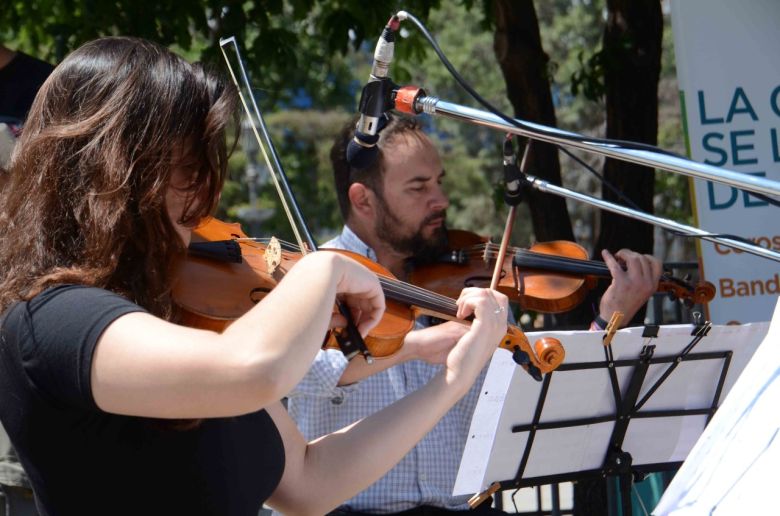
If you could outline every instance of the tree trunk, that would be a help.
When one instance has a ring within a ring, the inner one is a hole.
[[[657,144],[658,90],[663,24],[660,0],[607,0],[609,14],[603,42],[607,114],[607,138]],[[603,247],[614,252],[624,247],[646,254],[653,254],[653,226],[602,210],[601,215],[601,230],[594,254],[598,258]],[[605,179],[636,204],[642,211],[653,213],[654,169],[615,160],[607,159],[604,168]],[[576,482],[574,490],[574,516],[600,516],[608,513],[607,481],[603,479],[587,480]],[[602,196],[606,201],[626,204],[606,188],[602,188]],[[632,320],[632,324],[643,324],[644,308]],[[602,281],[602,293],[607,283]]]
[[[604,34],[604,62],[607,114],[607,138],[657,144],[658,114],[658,85],[660,69],[663,23],[660,0],[608,0],[608,19]],[[624,248],[647,254],[653,254],[653,225],[608,212],[601,211],[601,230],[594,252],[597,256],[602,248],[614,251]],[[607,159],[604,168],[605,179],[636,204],[640,210],[653,214],[654,169],[617,160]],[[626,204],[607,188],[602,188],[602,196],[606,200],[620,204]],[[641,313],[633,320],[641,322],[645,314]]]
[[[494,40],[494,49],[507,85],[507,95],[514,109],[516,117],[550,126],[557,125],[550,89],[547,65],[549,58],[542,48],[537,17],[532,0],[495,0],[492,5],[496,28]],[[560,239],[575,240],[564,198],[534,191],[528,193],[526,197],[530,210],[535,237],[540,242]],[[557,149],[550,144],[534,142],[527,172],[557,185],[561,185],[561,175]]]

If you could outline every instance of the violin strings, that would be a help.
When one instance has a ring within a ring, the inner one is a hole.
[[[595,260],[581,259],[563,256],[552,255],[514,247],[510,247],[507,251],[515,254],[533,256],[537,256],[541,258],[546,258],[552,261],[556,261],[574,263],[579,263],[606,267],[603,262]],[[497,256],[500,246],[497,244],[481,244],[482,250],[487,249],[491,251],[488,254],[489,257],[493,257]],[[471,256],[479,254],[484,254],[483,251],[476,249],[467,253]]]
[[[592,273],[608,276],[611,274],[605,263],[594,260],[586,260],[562,256],[549,255],[515,247],[510,247],[507,252],[514,252],[516,256],[525,257],[530,257],[537,260],[535,263],[553,266],[556,265],[568,265],[583,266],[587,269],[590,269]],[[498,252],[492,252],[499,248],[499,244],[493,243],[479,244],[470,247],[466,254],[469,258],[474,257],[484,258],[487,254],[487,258],[497,258]],[[694,286],[682,279],[676,277],[667,271],[663,271],[659,281],[664,282],[668,282],[689,291],[695,291]],[[490,251],[487,253],[483,252],[486,250]]]
[[[404,301],[421,306],[425,308],[430,308],[454,316],[457,311],[457,304],[453,299],[408,283],[397,279],[379,276],[380,283],[388,297],[395,300]]]
[[[568,257],[551,255],[517,248],[509,248],[508,251],[521,258],[530,258],[536,260],[536,263],[549,266],[562,265],[581,267],[591,273],[598,274],[608,274],[610,269],[602,262]],[[474,249],[467,251],[466,254],[469,258],[475,257],[492,259],[498,257],[498,252],[492,250],[498,248],[497,244],[480,244],[482,250]],[[485,254],[484,250],[490,251]]]
[[[378,275],[383,290],[392,299],[411,304],[415,304],[454,316],[457,311],[457,303],[453,299],[403,281]],[[512,247],[508,250],[522,257],[530,257],[550,266],[567,264],[596,268],[596,274],[602,273],[608,274],[609,270],[603,262],[592,260],[584,260],[567,257],[550,255]],[[496,250],[500,245],[493,243],[479,244],[465,248],[467,256],[472,257],[476,256],[484,257],[486,249],[488,258],[495,258],[498,254]],[[680,279],[675,277],[664,271],[661,277],[661,281],[668,281],[688,290],[693,290],[692,286]],[[271,238],[249,237],[234,239],[238,242],[267,244]],[[289,251],[299,252],[300,248],[296,243],[284,240],[279,240],[281,247]]]
[[[534,252],[514,247],[508,249],[517,255],[533,257],[542,261],[539,263],[546,263],[551,265],[560,264],[582,265],[596,267],[599,271],[608,272],[608,268],[601,262],[590,260],[585,260],[561,256],[554,256],[543,253]],[[501,246],[494,243],[478,244],[467,248],[466,255],[470,257],[477,256],[484,257],[486,249],[490,251],[487,255],[488,258],[495,258],[498,254],[496,250]],[[267,238],[248,237],[235,239],[239,242],[247,242],[266,243],[271,240]],[[292,251],[299,251],[300,247],[296,244],[285,240],[279,240],[282,247]]]
[[[405,302],[410,304],[414,304],[450,315],[454,316],[457,311],[457,304],[453,299],[431,291],[394,278],[377,275],[384,292],[392,299]],[[269,238],[248,237],[234,239],[238,242],[267,244],[270,240]],[[280,240],[280,244],[282,247],[292,251],[299,251],[300,247],[296,244],[288,241]]]
[[[550,264],[565,264],[584,265],[597,268],[601,272],[608,272],[608,267],[602,262],[594,260],[585,260],[561,256],[557,256],[549,255],[515,247],[509,247],[509,251],[521,256],[532,256]],[[499,244],[493,243],[477,244],[463,249],[468,257],[478,256],[485,257],[484,249],[491,250],[487,255],[488,258],[496,258],[498,253],[492,250],[500,248]],[[675,283],[682,287],[691,288],[685,281],[673,276],[668,272],[664,270],[661,279]],[[247,237],[234,239],[238,242],[247,242],[267,244],[271,238]],[[284,240],[280,240],[280,245],[288,250],[297,252],[301,249],[297,244]]]

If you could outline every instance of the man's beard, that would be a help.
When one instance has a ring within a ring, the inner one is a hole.
[[[401,220],[394,214],[381,196],[377,196],[380,208],[375,226],[376,235],[397,252],[405,254],[417,263],[434,261],[448,250],[448,241],[446,225],[446,210],[433,213],[426,217],[414,233],[407,236],[400,233],[399,229],[402,225]],[[431,221],[442,218],[442,225],[434,229],[430,237],[423,236],[423,230]]]

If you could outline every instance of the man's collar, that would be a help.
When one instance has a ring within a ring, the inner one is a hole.
[[[356,250],[361,254],[367,257],[373,261],[377,261],[377,257],[376,252],[361,239],[349,226],[345,224],[342,231],[340,239],[341,241],[347,248]]]

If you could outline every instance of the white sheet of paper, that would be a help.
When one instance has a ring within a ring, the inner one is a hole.
[[[765,514],[777,505],[777,468],[780,463],[780,362],[780,300],[775,309],[772,324],[761,345],[680,469],[653,513],[659,515],[672,514],[676,516],[699,514],[725,515],[730,514]]]
[[[532,423],[542,385],[513,363],[510,353],[500,350],[494,354],[480,399],[476,407],[454,490],[455,495],[479,493],[495,481],[511,480],[516,477],[528,437],[528,432],[512,432],[512,426]],[[523,478],[565,474],[601,468],[615,423],[611,421],[583,426],[537,431]],[[558,372],[553,374],[540,422],[551,422],[614,415],[616,410],[609,376],[605,368]],[[634,465],[683,461],[704,429],[706,416],[688,416],[633,419],[629,425],[622,449],[631,454]],[[642,410],[683,409],[710,407],[723,363],[722,359],[683,361],[644,406]],[[697,344],[692,353],[734,350],[720,399],[723,400],[768,330],[769,323],[753,323],[741,326],[713,326],[708,335]],[[635,359],[647,342],[656,346],[654,358],[676,355],[692,340],[690,325],[662,326],[656,339],[641,338],[643,328],[630,328],[618,331],[612,343],[614,360]],[[604,362],[603,332],[578,331],[574,332],[539,332],[526,334],[531,344],[543,336],[557,337],[566,349],[565,363]],[[640,398],[666,369],[668,363],[649,367]],[[632,371],[632,367],[617,367],[616,371],[621,391],[625,390]]]

